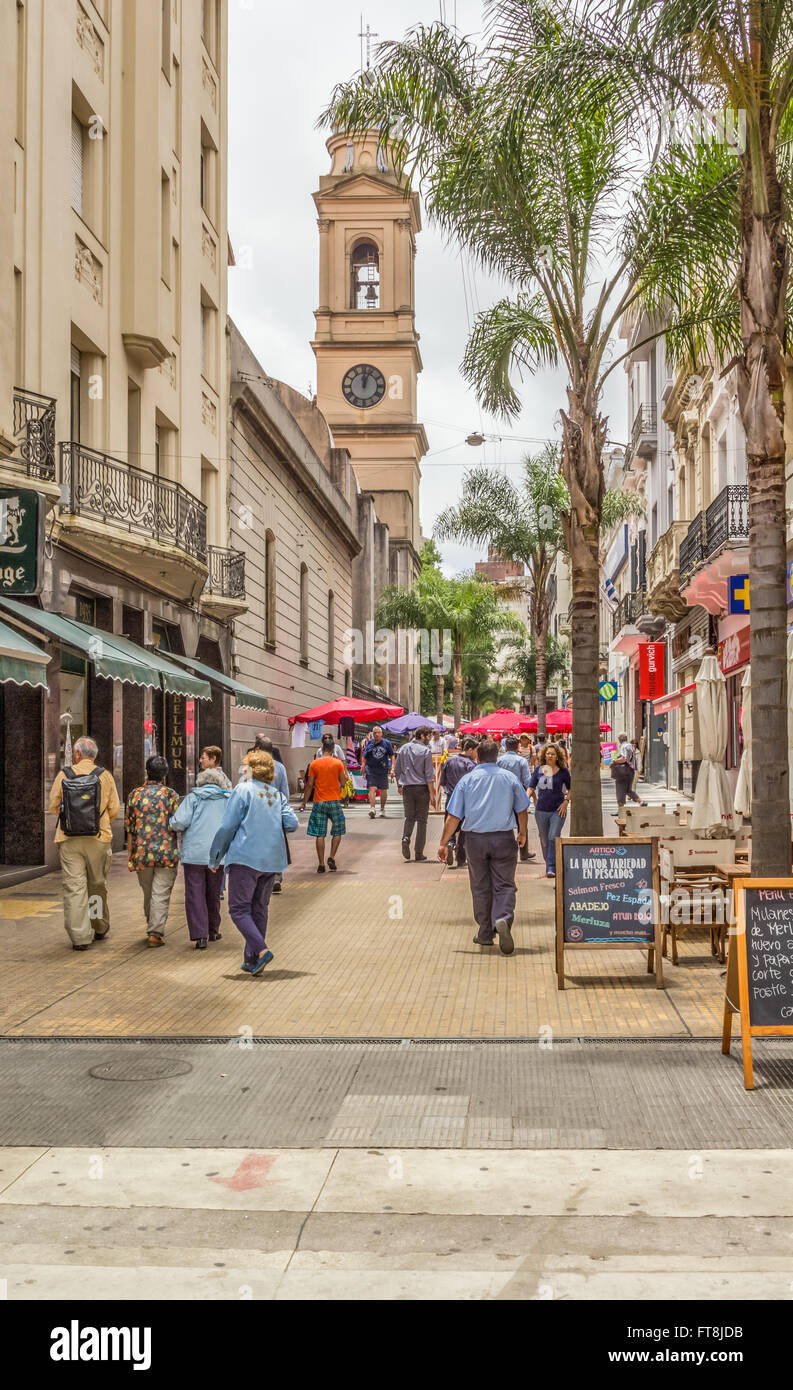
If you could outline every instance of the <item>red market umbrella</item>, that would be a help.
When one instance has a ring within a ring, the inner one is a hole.
[[[396,718],[404,713],[404,707],[343,696],[312,709],[290,717],[288,722],[291,727],[296,723],[312,723],[321,721],[328,724],[337,724],[341,718],[350,717],[361,723],[365,723]]]
[[[513,733],[527,731],[531,722],[528,716],[519,714],[511,709],[505,709],[483,716],[479,719],[460,726],[460,733]]]
[[[600,732],[611,732],[611,726],[607,723],[601,722],[599,726]]]

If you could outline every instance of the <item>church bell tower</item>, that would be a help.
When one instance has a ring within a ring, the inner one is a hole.
[[[390,151],[373,131],[364,135],[333,134],[327,142],[332,165],[314,196],[318,217],[320,255],[319,298],[313,347],[317,361],[317,403],[332,430],[335,446],[349,450],[360,489],[373,495],[378,518],[389,530],[389,584],[409,585],[419,572],[421,546],[419,511],[420,462],[428,447],[424,426],[417,421],[417,379],[422,365],[415,323],[414,259],[420,220],[418,193],[407,191],[395,171]]]

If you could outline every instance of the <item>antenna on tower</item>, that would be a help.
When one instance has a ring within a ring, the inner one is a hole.
[[[363,25],[364,15],[361,13],[360,19],[361,29],[359,33],[360,45],[360,61],[361,71],[364,72],[364,40],[366,45],[366,71],[370,70],[371,66],[371,40],[379,37],[379,34],[371,30],[368,22],[365,31]]]

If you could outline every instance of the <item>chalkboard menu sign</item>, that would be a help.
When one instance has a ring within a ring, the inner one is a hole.
[[[752,1036],[793,1035],[793,880],[737,879],[734,884],[736,908],[736,927],[730,938],[726,988],[722,1052],[730,1053],[732,1014],[740,1013],[743,1051],[744,1080],[747,1090],[754,1087],[751,1042]]]
[[[564,988],[564,952],[569,949],[640,948],[648,951],[648,970],[652,973],[654,960],[657,986],[663,987],[660,926],[657,840],[623,837],[615,840],[572,838],[556,840],[556,886],[557,974],[558,988]]]

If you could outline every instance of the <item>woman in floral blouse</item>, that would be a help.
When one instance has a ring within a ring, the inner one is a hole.
[[[143,892],[144,910],[147,921],[147,943],[151,948],[165,945],[164,933],[173,886],[176,878],[179,860],[177,838],[168,823],[180,804],[177,793],[165,785],[170,766],[162,756],[151,756],[146,763],[147,783],[131,792],[126,803],[126,829],[129,871],[136,871]]]

